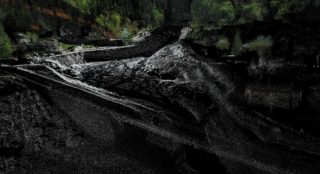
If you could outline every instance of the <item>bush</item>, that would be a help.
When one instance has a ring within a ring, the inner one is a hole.
[[[263,5],[257,2],[251,2],[247,4],[244,4],[242,11],[242,16],[240,20],[241,23],[245,23],[249,21],[253,21],[256,20],[260,21],[264,19],[263,18],[265,14],[263,7]]]
[[[94,5],[93,2],[95,1],[91,0],[64,0],[64,2],[65,2],[76,8],[78,8],[81,12],[89,14],[92,7],[90,6]]]
[[[122,36],[120,36],[123,41],[127,44],[131,44],[132,43],[132,39],[134,36],[135,35],[126,28],[124,28],[121,33],[120,35]]]
[[[133,22],[129,19],[127,18],[124,24],[122,24],[124,25],[120,27],[125,28],[127,28],[129,32],[130,31],[132,33],[138,33],[140,30],[139,26],[138,28],[138,24],[137,22]]]
[[[156,27],[161,26],[159,25],[163,24],[164,20],[164,11],[158,8],[154,7],[152,11],[153,21],[153,25]]]
[[[121,21],[121,17],[118,13],[114,12],[110,13],[112,14],[102,14],[96,18],[96,22],[102,27],[109,30],[115,34],[119,33]]]
[[[39,36],[35,33],[31,32],[27,32],[25,35],[27,40],[32,43],[34,43],[38,41],[39,40]]]
[[[269,37],[259,36],[258,38],[254,40],[249,43],[249,47],[253,50],[255,50],[261,58],[266,58],[268,57],[270,52],[273,45],[273,41],[271,37]]]
[[[220,49],[221,50],[228,50],[230,47],[230,43],[228,39],[224,37],[221,38],[215,43],[216,47]]]
[[[220,26],[220,25],[232,23],[235,13],[234,9],[232,5],[229,1],[219,0],[211,1],[213,0],[197,0],[193,2],[191,7],[192,25],[194,27],[209,24],[211,24],[215,26]]]
[[[242,42],[241,38],[240,33],[238,30],[235,35],[232,47],[232,53],[235,55],[239,55],[242,47]]]
[[[14,50],[13,50],[11,41],[10,39],[6,33],[1,25],[0,26],[0,39],[1,37],[0,42],[0,58],[6,58],[11,57],[12,54]]]
[[[59,46],[62,50],[67,51],[73,51],[76,46],[77,45],[68,44],[59,42]]]

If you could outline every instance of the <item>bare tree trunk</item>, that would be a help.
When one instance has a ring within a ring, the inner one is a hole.
[[[240,19],[242,14],[242,9],[243,11],[242,6],[242,1],[240,0],[230,0],[231,3],[234,9],[235,13],[234,19],[233,22],[234,24],[239,22]]]

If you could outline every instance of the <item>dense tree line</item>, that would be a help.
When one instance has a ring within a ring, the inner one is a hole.
[[[318,8],[320,4],[319,0],[64,0],[67,2],[77,7],[86,13],[96,16],[112,12],[116,12],[124,19],[128,18],[128,19],[137,21],[140,24],[145,26],[150,25],[160,25],[164,22],[174,23],[175,22],[190,22],[196,25],[210,24],[215,25],[241,23],[249,22],[253,20],[294,20],[294,15],[308,10]]]
[[[70,4],[64,8],[70,8],[70,5],[78,9],[83,13],[88,15],[103,28],[116,36],[120,36],[125,33],[126,37],[128,32],[131,35],[140,29],[148,27],[153,28],[166,24],[177,24],[191,25],[192,27],[207,26],[219,27],[228,24],[239,24],[248,23],[254,21],[273,21],[277,20],[289,23],[306,23],[315,24],[319,23],[320,4],[320,0],[56,0],[46,1],[32,0],[24,1],[20,1],[32,5],[40,3],[48,4],[49,9],[51,4],[64,3]],[[0,21],[6,19],[8,9],[4,7],[0,12]],[[15,20],[21,24],[30,20]],[[27,16],[22,14],[15,12],[16,16]]]

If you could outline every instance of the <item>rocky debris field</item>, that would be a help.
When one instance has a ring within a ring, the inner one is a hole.
[[[128,46],[94,49],[31,60],[34,65],[27,65],[14,67],[49,79],[41,85],[29,75],[9,73],[4,66],[0,77],[1,133],[1,145],[0,150],[1,162],[0,171],[11,173],[94,173],[207,173],[266,173],[318,173],[320,169],[319,132],[316,128],[320,122],[317,116],[319,112],[314,106],[318,106],[318,83],[319,69],[283,62],[271,61],[265,65],[232,60],[208,59],[195,52],[193,46],[182,40],[177,41],[178,36],[176,32],[163,34],[156,32],[155,37],[150,36],[135,46]],[[111,105],[101,108],[103,102],[107,102]],[[100,119],[109,123],[101,124],[96,121]],[[288,72],[294,72],[295,76],[289,76]],[[132,110],[133,114],[128,114],[126,110]]]
[[[159,173],[160,169],[153,169],[156,167],[141,162],[133,157],[127,154],[106,145],[92,138],[63,112],[53,105],[48,97],[37,88],[14,76],[6,74],[0,74],[0,108],[1,106],[0,115],[0,173],[83,173]]]

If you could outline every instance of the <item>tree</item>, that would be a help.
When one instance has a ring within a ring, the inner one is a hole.
[[[305,11],[311,10],[317,7],[319,7],[320,3],[320,1],[318,0],[258,0],[263,4],[263,8],[264,7],[266,12],[265,17],[266,20],[283,19],[284,19],[293,14],[296,14]]]
[[[241,38],[240,33],[241,32],[237,31],[234,37],[234,39],[232,47],[232,52],[233,54],[238,56],[240,54],[240,50],[242,46],[242,42]]]
[[[241,0],[229,0],[231,3],[234,9],[234,18],[233,23],[238,23],[241,17],[243,8],[243,3],[245,3]]]
[[[210,25],[218,26],[222,24],[229,24],[233,22],[235,17],[235,12],[234,7],[231,2],[232,1],[222,0],[196,0],[192,2],[191,12],[192,16],[192,23],[194,26],[212,24]]]
[[[13,51],[12,44],[10,39],[4,30],[2,25],[0,23],[0,39],[1,37],[0,42],[0,58],[5,58],[10,57]]]

